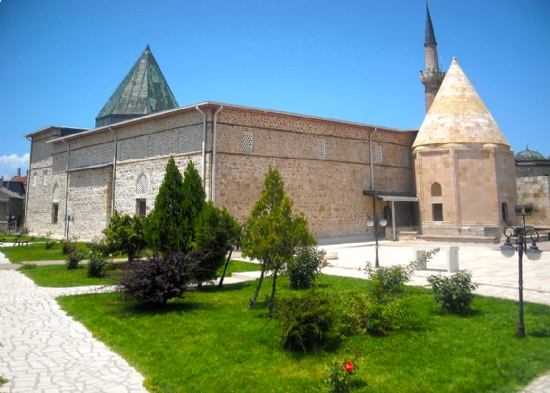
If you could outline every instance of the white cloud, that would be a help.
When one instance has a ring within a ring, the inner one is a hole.
[[[29,153],[25,153],[23,156],[19,156],[16,154],[8,155],[4,155],[0,156],[0,176],[2,176],[6,179],[10,179],[17,175],[17,168],[21,168],[21,175],[25,176],[27,170],[29,166]]]

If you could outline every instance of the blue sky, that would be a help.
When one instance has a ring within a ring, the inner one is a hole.
[[[19,166],[26,171],[30,143],[22,136],[49,125],[92,128],[98,113],[148,44],[180,106],[207,100],[278,110],[396,128],[419,128],[425,115],[423,87],[418,74],[424,66],[425,1],[421,0],[53,0],[0,0],[0,175],[11,178]],[[550,152],[550,0],[431,0],[429,4],[443,70],[448,68],[454,55],[479,93],[516,153],[524,149],[526,145],[548,157]]]

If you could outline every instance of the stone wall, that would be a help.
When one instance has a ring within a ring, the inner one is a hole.
[[[533,205],[533,212],[531,216],[525,216],[526,225],[537,227],[550,227],[550,176],[536,176],[534,177],[529,177],[517,178],[518,198],[518,205]]]
[[[138,199],[146,201],[146,213],[150,212],[162,181],[169,156],[173,155],[182,175],[189,160],[193,160],[198,172],[202,172],[203,125],[206,129],[204,173],[206,194],[219,206],[226,206],[239,222],[244,223],[261,192],[265,173],[270,165],[278,167],[284,179],[286,191],[294,201],[294,212],[303,211],[309,221],[312,232],[319,238],[361,235],[366,234],[366,211],[372,209],[372,199],[362,195],[362,189],[371,189],[371,174],[369,136],[372,136],[375,189],[379,191],[414,191],[413,172],[410,151],[416,132],[377,128],[376,133],[374,127],[296,115],[225,106],[218,115],[215,133],[217,151],[212,154],[214,133],[214,113],[219,107],[209,105],[202,108],[206,115],[204,125],[202,114],[194,108],[185,108],[111,126],[118,135],[118,142],[115,147],[115,134],[106,128],[94,130],[65,138],[70,147],[67,213],[75,216],[75,222],[70,224],[70,236],[89,240],[101,236],[101,232],[108,224],[111,212],[111,200],[114,195],[114,208],[122,213],[135,214]],[[28,229],[33,233],[64,237],[65,197],[67,145],[60,141],[46,145],[41,142],[51,137],[37,134],[33,139],[33,152],[38,151],[31,164]],[[399,219],[409,225],[411,215],[402,205],[399,210]],[[58,204],[58,223],[52,223],[52,204]],[[245,152],[245,134],[252,135],[251,150]],[[39,185],[32,187],[32,177],[37,179]],[[377,202],[377,210],[387,205]],[[113,189],[113,167],[115,184]]]

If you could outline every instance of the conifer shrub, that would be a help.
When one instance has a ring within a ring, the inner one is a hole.
[[[53,248],[56,243],[56,241],[54,240],[47,240],[45,243],[45,249],[48,250],[52,248]]]
[[[304,295],[286,299],[280,299],[275,302],[275,313],[274,315],[277,320],[277,324],[282,330],[282,347],[292,350],[302,350],[304,353],[310,350],[316,350],[323,346],[330,337],[330,332],[337,318],[337,314],[334,310],[333,305],[329,297],[318,292],[314,288],[307,291]]]
[[[153,307],[165,305],[172,298],[183,298],[198,271],[203,260],[209,258],[209,253],[202,251],[180,252],[167,252],[163,257],[156,253],[149,258],[130,261],[123,266],[121,274],[116,285],[118,289],[124,297],[133,299],[144,305]]]
[[[435,295],[435,300],[444,309],[451,313],[462,315],[470,314],[471,308],[471,304],[476,296],[472,293],[478,286],[472,283],[472,276],[470,272],[462,270],[449,277],[433,275],[428,277],[428,281],[431,285]]]
[[[199,283],[216,278],[217,271],[224,263],[227,254],[240,236],[241,227],[230,214],[225,207],[221,208],[216,207],[211,201],[208,201],[199,215],[196,221],[195,230],[195,249],[207,251],[208,250],[210,257],[203,260],[203,264],[197,272],[195,278]]]
[[[288,272],[290,287],[292,289],[307,289],[312,287],[317,277],[321,273],[321,269],[327,265],[326,261],[324,260],[325,252],[324,250],[319,250],[313,246],[307,246],[298,248],[295,258],[288,268]]]

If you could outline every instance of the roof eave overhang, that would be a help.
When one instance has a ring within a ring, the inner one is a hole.
[[[414,193],[410,192],[387,192],[381,191],[363,190],[362,193],[366,196],[374,196],[376,199],[389,202],[419,202],[419,198]]]

